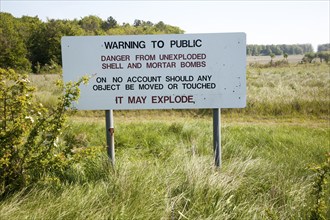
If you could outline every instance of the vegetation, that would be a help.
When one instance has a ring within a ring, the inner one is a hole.
[[[222,166],[219,170],[213,166],[211,110],[115,111],[115,131],[116,165],[112,167],[106,155],[104,111],[81,111],[67,118],[67,113],[74,112],[67,108],[79,95],[78,84],[85,80],[59,87],[55,86],[61,75],[48,73],[61,73],[59,43],[62,35],[72,35],[183,33],[180,29],[160,22],[156,24],[135,19],[133,24],[119,24],[112,16],[104,21],[96,16],[88,16],[75,21],[59,20],[40,21],[37,17],[16,18],[6,13],[0,13],[0,65],[6,69],[0,69],[0,219],[330,219],[330,164],[329,127],[330,85],[329,65],[324,50],[305,55],[306,62],[291,62],[292,53],[282,50],[280,60],[276,60],[277,52],[272,50],[268,55],[269,62],[262,64],[256,61],[247,66],[247,107],[243,109],[222,109]],[[22,74],[31,67],[38,74]]]
[[[20,219],[26,217],[36,219],[150,219],[274,219],[309,219],[318,204],[319,195],[324,202],[317,215],[329,217],[329,205],[329,191],[324,184],[321,194],[315,194],[314,184],[318,183],[318,178],[307,166],[325,163],[326,159],[324,154],[328,149],[329,128],[324,126],[317,127],[313,124],[303,123],[299,125],[283,124],[257,124],[249,123],[244,125],[224,124],[222,131],[222,169],[217,171],[213,166],[212,149],[212,126],[209,119],[183,119],[175,122],[156,121],[150,122],[118,122],[116,130],[116,144],[117,162],[114,168],[109,165],[104,150],[99,149],[100,139],[105,138],[103,122],[84,122],[75,120],[71,122],[76,135],[86,135],[91,146],[76,151],[75,158],[80,157],[79,163],[74,163],[67,171],[65,181],[59,182],[49,178],[35,186],[8,197],[0,203],[0,219]]]
[[[8,13],[0,12],[0,68],[11,68],[20,69],[28,71],[32,68],[35,73],[39,73],[42,67],[53,69],[61,65],[61,36],[102,35],[157,34],[173,34],[184,33],[180,28],[165,24],[161,21],[155,24],[149,21],[135,20],[133,25],[126,23],[119,25],[117,21],[111,16],[105,21],[98,17],[92,15],[84,17],[79,20],[59,20],[51,19],[46,22],[41,21],[38,17],[34,17],[24,16],[20,18],[16,18]]]
[[[324,44],[318,45],[317,52],[328,51],[330,51],[330,43],[326,44]]]
[[[3,196],[0,202],[0,219],[19,219],[23,218],[48,219],[60,218],[69,219],[155,219],[178,219],[182,218],[195,219],[326,219],[330,217],[329,154],[329,82],[328,65],[324,63],[316,64],[287,64],[290,66],[250,66],[247,73],[248,93],[248,106],[244,109],[224,109],[222,131],[222,166],[220,170],[213,168],[212,147],[212,122],[209,110],[163,111],[115,111],[116,126],[115,139],[117,161],[115,167],[111,166],[106,156],[103,112],[81,112],[65,124],[55,143],[62,147],[51,150],[68,149],[63,153],[59,153],[45,161],[52,161],[47,167],[38,165],[28,173],[37,175],[11,193]],[[38,88],[34,91],[35,100],[44,101],[48,108],[53,109],[56,101],[62,91],[51,86],[59,75],[29,75],[29,81]]]
[[[310,63],[315,62],[316,58],[320,58],[319,59],[321,63],[324,61],[327,63],[329,62],[330,58],[330,51],[322,51],[317,53],[309,52],[311,53],[306,53],[302,59],[301,63]]]
[[[269,117],[307,117],[311,116],[321,118],[329,118],[329,104],[330,106],[329,93],[330,82],[329,73],[329,65],[324,63],[306,64],[290,64],[286,62],[278,61],[274,61],[273,64],[268,63],[264,64],[251,63],[247,69],[247,106],[243,109],[223,109],[223,113],[232,115],[241,114],[254,116],[255,115]],[[31,82],[37,87],[36,94],[36,98],[45,106],[53,106],[60,92],[56,88],[51,86],[61,77],[57,75],[30,75]],[[212,111],[201,109],[199,110],[177,110],[169,112],[180,115],[184,114],[210,116]],[[145,116],[153,112],[141,111],[115,111],[120,115],[141,114]],[[97,111],[91,112],[81,111],[76,114],[83,116],[91,113],[95,116],[104,117],[104,113]],[[163,111],[165,115],[167,111]]]
[[[290,55],[304,54],[306,53],[313,52],[313,48],[311,44],[297,44],[293,45],[284,44],[280,45],[247,45],[247,55],[253,56],[257,56],[261,55],[268,56],[272,54],[277,55],[287,54]]]
[[[302,65],[281,66],[265,68],[255,67],[248,68],[247,75],[247,96],[247,107],[239,111],[248,114],[282,116],[290,116],[302,114],[306,116],[311,115],[323,117],[329,115],[329,89],[330,84],[329,71],[329,66],[325,64],[323,65],[310,65],[300,64]],[[230,111],[238,111],[234,109]]]
[[[20,18],[16,18],[8,13],[0,12],[0,68],[11,68],[29,71],[32,69],[34,73],[48,72],[60,72],[61,60],[61,49],[60,44],[62,36],[106,35],[121,35],[144,34],[179,34],[185,32],[177,27],[165,24],[161,21],[155,24],[149,21],[145,21],[136,19],[132,25],[127,23],[120,24],[111,16],[104,20],[96,16],[91,15],[84,17],[79,20],[60,20],[50,19],[44,22],[37,17],[24,16]],[[266,56],[277,55],[314,54],[313,49],[311,44],[302,44],[288,45],[285,44],[281,45],[247,45],[247,55],[256,56],[262,55]],[[319,58],[328,62],[329,58],[328,48],[329,44],[323,44],[318,46]],[[307,62],[311,61],[306,58]]]
[[[60,97],[54,109],[47,109],[33,100],[33,88],[29,85],[29,81],[26,75],[21,75],[12,70],[8,70],[0,69],[0,83],[1,87],[0,96],[0,123],[1,127],[0,138],[0,184],[0,197],[7,194],[18,190],[32,183],[38,182],[41,178],[44,171],[49,170],[53,172],[60,172],[64,169],[66,164],[61,164],[68,156],[70,150],[67,145],[59,146],[57,140],[65,121],[65,114],[72,101],[77,100],[79,93],[78,87],[82,80],[74,84],[68,83],[65,88],[65,94]]]

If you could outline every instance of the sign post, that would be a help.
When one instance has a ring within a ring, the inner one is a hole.
[[[215,165],[216,167],[220,167],[221,163],[221,109],[213,109],[213,145],[215,161]]]
[[[66,36],[61,39],[64,81],[76,81],[87,74],[91,77],[89,84],[80,86],[80,99],[73,105],[80,110],[105,110],[106,114],[108,154],[111,160],[115,162],[113,142],[114,132],[112,110],[147,109],[192,109],[205,108],[214,109],[214,149],[216,166],[220,166],[221,161],[220,108],[244,108],[246,104],[246,33],[216,33],[214,34],[186,34],[164,35],[139,35],[117,36]]]
[[[106,117],[106,134],[107,146],[107,150],[108,156],[111,161],[112,165],[116,164],[115,163],[115,158],[114,141],[114,125],[113,110],[107,110],[105,111]]]

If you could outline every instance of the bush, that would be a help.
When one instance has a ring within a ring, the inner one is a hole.
[[[326,216],[330,214],[330,211],[328,206],[330,202],[329,198],[328,200],[326,199],[330,197],[329,196],[330,192],[329,193],[330,188],[329,184],[330,172],[330,152],[326,154],[326,161],[321,164],[311,166],[311,170],[315,172],[315,175],[313,185],[313,192],[312,197],[314,197],[315,202],[311,208],[311,214],[310,219],[326,219]]]
[[[322,52],[318,52],[317,55],[320,59],[320,62],[324,61],[323,60],[327,63],[329,63],[330,57],[330,51],[320,51]]]
[[[64,124],[67,112],[71,103],[79,98],[79,85],[87,80],[84,78],[75,83],[61,84],[64,92],[60,97],[56,107],[52,110],[48,110],[38,103],[34,102],[33,93],[34,89],[30,84],[27,75],[21,75],[12,70],[0,69],[0,124],[1,128],[0,135],[0,196],[4,195],[19,189],[39,180],[45,171],[51,171],[60,175],[67,165],[71,151],[67,146],[61,146],[58,142],[58,137]]]

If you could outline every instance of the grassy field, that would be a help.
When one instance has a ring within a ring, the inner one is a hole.
[[[255,63],[264,64],[269,63],[271,61],[271,57],[269,56],[247,56],[247,64]],[[304,55],[291,55],[289,56],[288,57],[288,62],[292,64],[298,64],[302,59]],[[284,59],[285,58],[281,55],[277,55],[279,56],[275,56],[274,61],[279,61]]]
[[[330,74],[329,65],[317,63],[311,65],[295,63],[291,60],[292,64],[283,66],[266,68],[258,67],[247,67],[247,107],[243,109],[224,109],[223,112],[227,113],[236,114],[252,116],[263,116],[290,117],[303,116],[323,118],[329,119],[330,93]],[[54,86],[56,82],[60,77],[59,75],[31,75],[30,78],[34,85],[38,88],[36,94],[39,101],[48,107],[52,107],[56,101],[60,91]],[[196,115],[200,116],[207,115],[211,115],[211,111],[202,109],[200,110],[171,110],[161,111],[163,115],[186,115],[191,116]],[[144,111],[117,111],[116,115],[123,115],[126,117],[142,115],[148,117],[151,115],[157,117],[160,111]],[[103,117],[105,113],[94,111],[80,111],[77,115],[84,116],[96,116]],[[264,59],[259,57],[258,59]]]
[[[125,111],[115,111],[115,128],[116,164],[113,168],[107,159],[105,144],[104,111],[80,112],[71,117],[60,141],[72,145],[81,159],[67,170],[63,182],[55,178],[51,172],[46,173],[44,179],[39,183],[6,198],[0,202],[0,219],[311,219],[317,207],[319,216],[330,219],[330,180],[321,189],[316,187],[320,182],[319,175],[312,168],[320,167],[326,160],[326,154],[330,152],[329,99],[330,77],[329,66],[324,64],[300,65],[293,63],[289,66],[272,68],[248,67],[247,72],[248,100],[247,108],[239,110],[224,109],[222,116],[222,166],[220,170],[214,167],[212,147],[212,118],[209,110]],[[38,87],[37,94],[39,100],[49,107],[53,106],[59,91],[53,86],[58,75],[32,75],[31,80]]]

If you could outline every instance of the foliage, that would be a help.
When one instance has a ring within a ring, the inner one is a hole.
[[[303,58],[302,61],[304,63],[312,63],[312,62],[317,56],[317,54],[313,52],[308,52],[310,53],[306,53]]]
[[[223,109],[223,114],[231,114],[236,115],[236,113],[257,117],[264,116],[287,117],[298,116],[319,117],[329,119],[330,92],[329,90],[330,84],[329,65],[325,63],[299,64],[288,63],[289,61],[283,59],[276,60],[272,63],[259,64],[254,62],[247,67],[247,106],[242,109]],[[54,106],[59,93],[53,85],[60,76],[50,74],[42,75],[31,74],[29,78],[38,89],[35,97],[45,106]],[[207,109],[192,109],[190,110],[161,110],[162,114],[175,115],[193,115],[196,117],[211,116],[211,111]],[[115,113],[124,117],[134,116],[157,117],[159,111],[146,110],[136,111],[128,110],[124,111],[115,111]],[[104,111],[79,111],[76,115],[85,116],[89,116],[104,117]]]
[[[235,112],[244,113],[248,115],[265,116],[274,116],[278,117],[283,116],[291,117],[294,115],[305,115],[329,118],[329,111],[330,99],[329,88],[330,84],[329,65],[325,63],[285,65],[284,64],[275,67],[268,64],[253,65],[247,68],[247,104],[246,108],[240,109],[229,109],[224,112]]]
[[[330,187],[329,183],[330,179],[330,152],[326,154],[326,161],[318,165],[314,165],[309,168],[315,172],[315,178],[313,186],[313,195],[315,198],[315,203],[311,208],[311,219],[316,220],[327,219],[327,214],[330,214]]]
[[[310,63],[315,62],[315,59],[318,58],[319,58],[321,63],[324,61],[327,63],[329,62],[330,58],[330,51],[320,51],[322,52],[313,53],[315,52],[306,53],[302,59],[302,63]]]
[[[118,24],[116,20],[111,16],[109,17],[108,17],[106,21],[103,21],[102,25],[102,29],[105,31],[109,30],[110,28],[114,28],[118,26]]]
[[[50,20],[46,23],[40,24],[36,31],[32,33],[30,38],[28,42],[29,44],[28,49],[29,47],[30,58],[33,68],[34,72],[38,72],[37,66],[40,65],[41,67],[48,66],[61,65],[62,61],[61,54],[61,37],[64,36],[83,35],[84,33],[83,29],[77,24],[73,22],[66,21],[60,20]]]
[[[79,85],[87,80],[84,78],[75,83],[69,83],[64,86],[64,94],[60,96],[57,105],[52,109],[47,109],[34,101],[33,93],[34,89],[30,84],[27,75],[21,75],[12,70],[0,69],[0,83],[1,87],[0,96],[0,124],[1,128],[0,137],[0,143],[1,147],[0,152],[0,195],[10,193],[39,180],[45,171],[51,170],[60,175],[66,165],[66,160],[70,154],[70,149],[65,146],[58,145],[58,137],[65,121],[67,111],[72,101],[78,100],[79,92]]]
[[[322,51],[317,53],[317,57],[321,58],[320,59],[320,62],[326,61],[324,62],[329,63],[330,59],[330,50],[328,51]]]
[[[288,54],[286,53],[284,53],[283,56],[286,61],[288,58]]]
[[[247,55],[256,56],[262,55],[267,56],[268,56],[272,53],[276,55],[289,54],[287,55],[303,54],[311,52],[313,52],[313,48],[311,44],[298,44],[290,45],[286,44],[276,45],[257,45],[253,44],[255,45],[247,45]]]
[[[20,28],[19,22],[11,15],[8,13],[4,13],[0,12],[0,68],[13,68],[18,69],[29,70],[30,66],[29,60],[27,59],[28,51],[26,46],[24,40],[18,31]]]
[[[312,120],[306,122],[304,118],[296,123],[289,123],[284,120],[259,120],[247,122],[246,117],[240,122],[224,117],[222,129],[222,166],[220,170],[214,168],[212,150],[212,118],[174,117],[171,121],[167,117],[149,121],[145,115],[134,120],[117,117],[115,137],[116,143],[116,164],[113,168],[109,165],[104,146],[105,138],[104,121],[93,117],[87,119],[74,117],[71,122],[77,136],[84,132],[88,133],[90,147],[78,150],[74,157],[77,162],[66,169],[64,181],[43,183],[29,190],[18,192],[0,202],[0,219],[151,219],[185,219],[184,215],[188,219],[309,219],[310,209],[314,204],[314,198],[311,194],[315,175],[305,167],[309,164],[322,164],[324,153],[328,151],[329,129],[327,124],[321,125]],[[103,138],[103,143],[98,142]]]
[[[317,52],[328,51],[330,51],[330,43],[326,43],[328,44],[324,44],[318,45]]]
[[[45,66],[51,66],[52,62],[61,67],[61,36],[103,35],[134,34],[171,34],[184,33],[180,28],[165,24],[161,22],[154,24],[149,21],[136,20],[134,25],[126,24],[121,25],[111,16],[105,21],[99,17],[94,15],[86,16],[78,20],[70,20],[50,19],[44,22],[35,17],[24,16],[20,18],[14,18],[11,14],[0,12],[0,68],[11,68],[28,70],[32,67],[33,72],[37,73]]]

